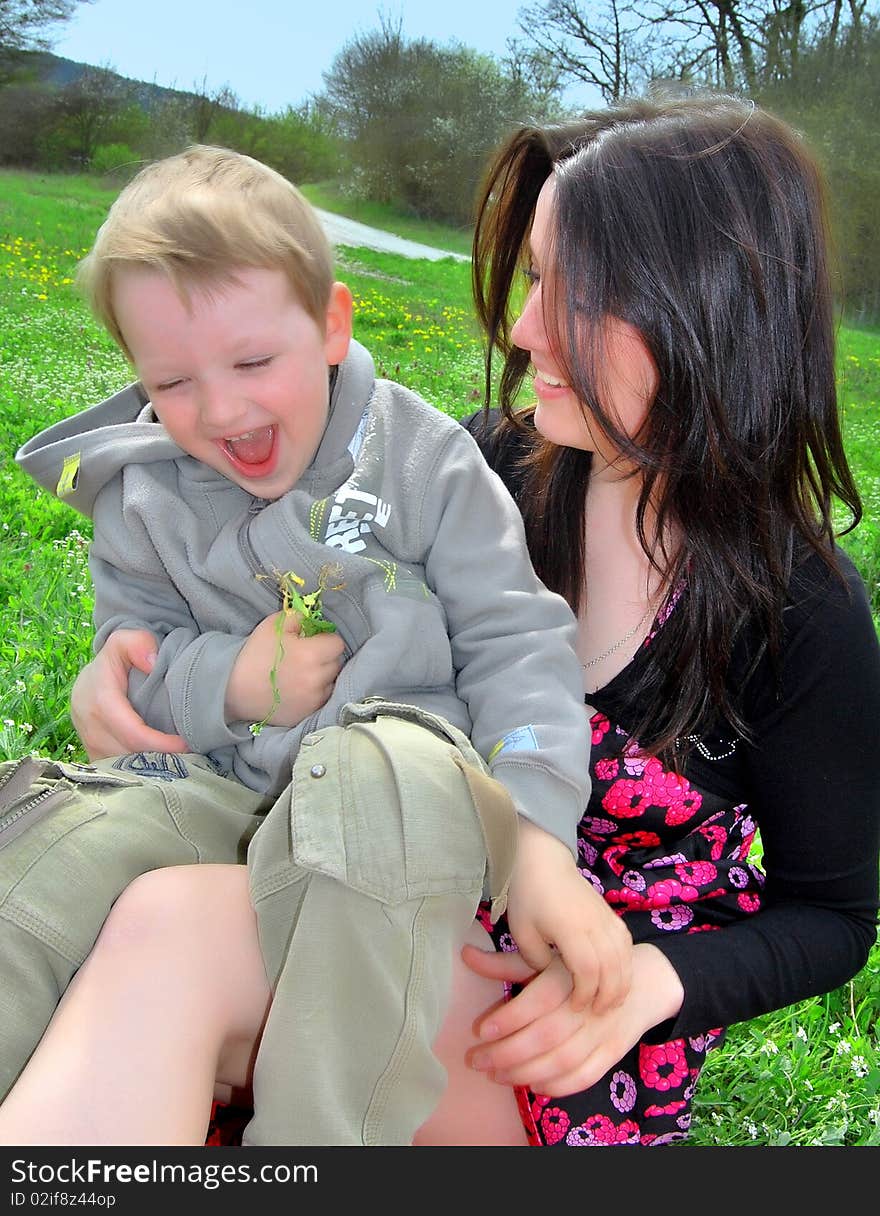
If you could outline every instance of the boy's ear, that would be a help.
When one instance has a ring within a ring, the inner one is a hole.
[[[345,284],[337,281],[332,284],[325,320],[325,352],[328,365],[333,366],[342,362],[347,355],[352,335],[353,313],[353,302],[351,292]]]

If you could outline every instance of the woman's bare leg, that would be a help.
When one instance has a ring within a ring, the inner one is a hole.
[[[74,978],[41,1042],[0,1111],[0,1145],[203,1145],[216,1081],[227,1088],[246,1088],[270,998],[243,866],[202,865],[155,871],[133,882],[117,902],[89,958]],[[415,1145],[526,1145],[512,1092],[466,1066],[465,1055],[474,1042],[473,1021],[503,997],[500,985],[475,974],[455,959],[451,1005],[435,1046],[449,1076],[449,1086],[437,1109],[416,1135]],[[469,940],[488,949],[489,937],[475,924]]]
[[[91,955],[74,978],[41,1042],[0,1111],[0,1145],[204,1145],[216,1076],[232,1085],[246,1085],[250,1063],[270,998],[243,866],[204,865],[157,870],[133,882],[116,903]]]

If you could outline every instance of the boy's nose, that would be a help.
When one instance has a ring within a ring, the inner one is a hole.
[[[245,407],[234,392],[222,384],[206,382],[200,385],[198,401],[200,417],[205,425],[221,431],[226,435],[236,433],[228,429],[244,417]]]

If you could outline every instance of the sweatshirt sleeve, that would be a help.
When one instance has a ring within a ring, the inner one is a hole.
[[[207,753],[240,741],[243,736],[225,723],[223,691],[245,638],[215,631],[201,633],[188,605],[169,579],[156,554],[154,570],[144,569],[144,545],[139,545],[137,569],[126,552],[126,533],[113,506],[115,494],[102,491],[95,503],[95,538],[90,547],[89,564],[94,590],[95,653],[99,651],[113,632],[120,629],[146,629],[156,637],[158,658],[149,675],[132,668],[129,680],[129,700],[151,728],[183,735],[193,752]]]
[[[839,987],[863,967],[875,940],[880,858],[880,651],[862,580],[845,557],[848,590],[825,571],[810,603],[787,609],[791,618],[778,687],[766,669],[750,710],[755,744],[747,749],[748,779],[754,796],[750,808],[760,830],[766,879],[761,910],[720,932],[666,936],[656,943],[674,966],[685,987],[685,1001],[677,1018],[655,1029],[650,1038],[660,1041],[747,1019]]]
[[[469,709],[474,747],[487,759],[493,775],[510,790],[519,812],[576,849],[576,826],[583,813],[589,791],[588,763],[590,740],[580,669],[574,650],[575,618],[563,598],[549,591],[534,572],[528,556],[521,515],[500,479],[489,469],[472,437],[462,428],[450,432],[426,477],[418,529],[424,540],[426,579],[445,607],[458,693]]]

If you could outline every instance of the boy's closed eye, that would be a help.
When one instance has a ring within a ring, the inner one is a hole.
[[[274,361],[274,356],[262,356],[257,358],[238,361],[235,365],[236,370],[244,371],[261,369],[269,366]],[[157,393],[167,392],[179,387],[186,383],[188,378],[183,376],[163,381],[155,385],[153,390]]]
[[[239,361],[236,365],[236,369],[245,370],[262,368],[268,366],[273,362],[274,356],[269,355],[257,358]]]

